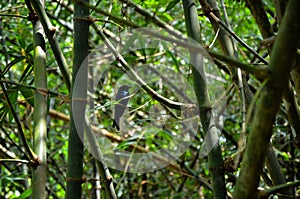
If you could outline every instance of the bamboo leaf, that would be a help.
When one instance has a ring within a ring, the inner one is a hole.
[[[10,69],[11,67],[20,62],[24,60],[25,59],[27,58],[24,56],[20,56],[16,58],[7,65],[3,70],[1,74],[1,77],[3,77],[3,75],[7,73]]]
[[[177,4],[177,2],[178,4],[180,0],[174,0],[170,2],[167,6],[164,12],[166,12],[174,8]]]

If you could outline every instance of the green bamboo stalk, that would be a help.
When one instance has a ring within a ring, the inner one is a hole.
[[[47,165],[46,148],[47,126],[46,127],[47,107],[47,95],[43,95],[42,93],[36,91],[34,101],[34,134],[33,151],[37,154],[39,162],[37,166],[33,168],[32,193],[32,199],[41,199],[46,198],[46,181],[47,183],[46,172]],[[45,42],[44,35],[44,31],[40,21],[33,21],[33,25],[34,31],[33,30],[34,50],[34,61],[35,87],[42,89],[47,89],[47,82],[46,61]]]
[[[217,133],[212,120],[211,105],[209,97],[208,90],[205,77],[205,72],[203,64],[203,60],[202,55],[196,52],[190,51],[190,60],[192,68],[194,87],[197,99],[200,112],[200,117],[203,128],[204,136],[208,137],[208,140],[214,140],[213,136]],[[226,198],[227,193],[226,192],[224,173],[224,165],[222,157],[220,145],[219,145],[218,140],[214,145],[208,155],[208,159],[209,167],[211,174],[213,189],[214,198],[219,199]],[[188,36],[200,43],[200,28],[197,11],[196,5],[194,0],[183,0],[183,5]]]
[[[61,72],[64,80],[69,91],[70,91],[71,87],[71,77],[68,70],[68,66],[66,62],[65,58],[61,50],[57,39],[55,33],[55,28],[51,23],[49,19],[43,6],[39,0],[31,0],[31,2],[45,31],[45,33],[47,37],[55,57]]]
[[[257,104],[257,109],[255,113],[244,157],[242,163],[240,174],[238,178],[234,192],[234,198],[238,199],[242,198],[244,199],[257,198],[257,188],[259,183],[260,173],[262,172],[263,166],[262,162],[264,161],[270,143],[269,143],[272,133],[272,126],[275,117],[280,105],[284,89],[286,89],[288,85],[288,81],[292,64],[294,59],[293,55],[295,55],[300,37],[300,25],[299,21],[300,13],[300,2],[296,0],[290,0],[288,4],[287,9],[278,33],[273,49],[269,66],[271,71],[271,77],[261,90],[261,94]]]
[[[84,128],[85,110],[87,94],[87,86],[88,64],[88,60],[87,60],[89,45],[88,46],[89,23],[89,9],[80,5],[75,3],[74,8],[74,43],[73,74],[71,96],[71,106],[70,129],[68,149],[68,160],[67,179],[67,183],[66,198],[72,199],[81,198],[82,193],[82,189],[83,163],[83,147]],[[74,86],[76,77],[80,69],[80,77],[81,85],[74,90],[73,86]],[[76,122],[73,114],[76,109]],[[74,92],[76,96],[73,95]]]

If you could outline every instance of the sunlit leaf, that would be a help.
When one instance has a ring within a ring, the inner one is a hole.
[[[25,199],[30,197],[32,193],[32,189],[30,189],[32,188],[28,189],[22,193],[19,197],[19,199]]]
[[[172,0],[167,6],[164,12],[166,12],[172,9],[176,6],[176,4],[180,2],[180,0]]]

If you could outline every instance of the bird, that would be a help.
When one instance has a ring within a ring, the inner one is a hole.
[[[130,98],[130,94],[129,92],[130,86],[126,85],[124,85],[120,87],[116,95],[116,99],[117,103],[115,106],[114,118],[112,127],[117,129],[119,132],[120,128],[120,119],[124,113],[125,111]]]

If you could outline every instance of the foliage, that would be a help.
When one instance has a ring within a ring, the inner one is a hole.
[[[211,187],[211,172],[209,168],[207,155],[203,149],[205,137],[199,118],[184,108],[179,109],[169,107],[150,93],[135,80],[118,58],[114,58],[111,51],[107,48],[99,31],[102,31],[128,64],[155,92],[166,99],[187,104],[197,104],[193,87],[189,51],[171,42],[156,38],[149,39],[129,23],[134,24],[140,27],[151,27],[160,34],[170,38],[174,29],[186,37],[187,33],[182,2],[177,0],[167,1],[141,0],[143,1],[112,0],[110,1],[90,1],[91,4],[113,16],[108,16],[90,7],[91,25],[89,31],[89,40],[90,52],[89,63],[100,71],[94,71],[92,95],[88,96],[86,116],[88,115],[96,135],[101,134],[107,137],[97,137],[101,150],[105,157],[117,158],[120,150],[126,158],[121,157],[119,167],[114,166],[110,168],[116,193],[119,198],[213,198]],[[35,76],[34,71],[33,29],[29,15],[30,11],[23,1],[13,0],[0,2],[0,36],[1,40],[0,59],[1,73],[0,82],[3,86],[0,93],[0,198],[29,198],[32,191],[32,166],[27,156],[14,113],[16,113],[29,146],[33,149],[34,123],[33,119],[34,109],[34,92],[46,94],[48,101],[47,132],[47,180],[46,190],[49,198],[64,198],[66,191],[66,178],[70,113],[70,95],[48,39],[46,42],[48,91],[42,91],[34,87]],[[217,118],[218,136],[224,162],[226,187],[229,197],[233,193],[240,170],[243,165],[239,164],[237,169],[233,168],[236,155],[239,151],[238,144],[245,120],[243,110],[244,101],[230,69],[235,67],[222,60],[209,58],[204,60],[209,93],[213,105],[219,105],[214,112]],[[283,99],[273,125],[273,133],[270,142],[280,167],[277,172],[282,174],[285,182],[293,182],[300,178],[299,173],[299,132],[292,122],[293,117],[297,122],[298,115],[291,115],[290,105],[294,107],[299,115],[299,105]],[[273,43],[263,45],[264,38],[261,34],[256,21],[248,6],[250,1],[225,0],[226,10],[232,31],[255,51],[270,61],[269,51]],[[67,63],[69,72],[73,71],[73,15],[74,1],[45,1],[45,9],[51,22],[56,28],[55,34]],[[130,172],[138,167],[135,162],[126,166],[126,162],[134,153],[161,152],[167,149],[177,150],[181,144],[186,147],[182,154],[157,170],[146,172]],[[105,197],[104,183],[105,179],[99,177],[95,160],[85,139],[84,164],[84,172],[82,188],[82,197],[87,198]],[[196,4],[201,32],[201,45],[207,50],[223,54],[221,45],[215,40],[218,35],[214,30],[199,1]],[[124,116],[123,127],[126,131],[117,132],[112,126],[116,93],[121,84],[130,84],[131,98]],[[259,95],[263,81],[243,70],[245,82],[253,96],[253,104],[248,107],[247,112],[246,135],[250,132],[256,105],[256,95]],[[238,61],[255,67],[259,70],[265,67],[247,48],[235,41],[237,47]],[[276,7],[273,1],[263,0],[263,6],[276,36],[279,26]],[[259,187],[267,191],[277,184],[270,177],[270,167],[265,166],[262,172]],[[299,95],[296,83],[297,79],[290,77],[292,98],[296,99]],[[290,188],[293,197],[299,197],[299,183]],[[222,20],[226,21],[221,3],[217,5],[221,12]],[[158,20],[171,26],[163,30],[157,28],[163,26]],[[273,193],[275,198],[280,196],[280,190]],[[110,166],[109,158],[105,162]],[[171,27],[171,33],[166,31]],[[182,126],[190,124],[189,128]]]

